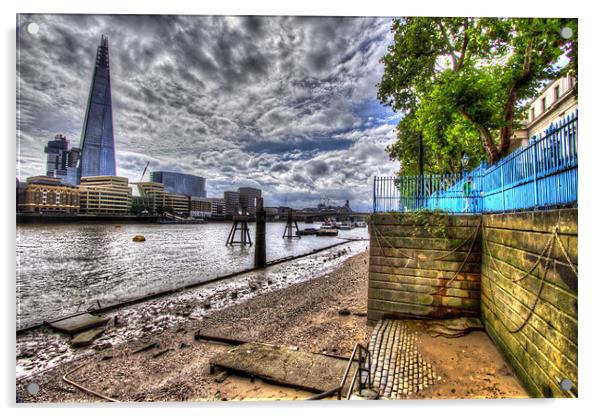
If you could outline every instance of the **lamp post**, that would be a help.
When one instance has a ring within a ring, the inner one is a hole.
[[[463,169],[463,176],[465,176],[468,165],[469,160],[469,156],[465,153],[464,153],[461,159],[461,161]]]
[[[470,199],[471,193],[471,189],[470,176],[467,182],[463,182],[463,193],[465,202],[465,206],[462,212],[469,212],[471,203]],[[468,168],[469,157],[465,152],[461,158],[462,168],[462,182],[466,176],[467,166]]]
[[[418,196],[417,207],[421,208],[422,206],[424,194],[424,155],[423,138],[423,134],[421,130],[419,133],[419,158],[418,163],[419,161],[419,189]]]

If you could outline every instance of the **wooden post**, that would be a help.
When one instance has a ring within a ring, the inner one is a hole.
[[[294,238],[298,238],[300,239],[301,237],[299,233],[299,229],[297,223],[297,221],[293,219],[293,212],[292,208],[289,208],[288,211],[287,220],[287,224],[285,227],[282,238],[286,238],[290,239]],[[296,230],[296,232],[293,236],[293,224]]]
[[[254,265],[258,268],[262,268],[266,266],[266,213],[263,204],[263,197],[258,197],[256,204],[256,243],[254,261]]]

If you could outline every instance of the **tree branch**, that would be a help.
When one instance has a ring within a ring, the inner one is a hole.
[[[469,19],[467,17],[464,22],[464,34],[462,46],[459,59],[458,58],[457,70],[461,69],[463,65],[469,41],[468,30]]]
[[[440,19],[437,22],[443,37],[448,47],[448,50],[451,56],[452,62],[452,68],[455,73],[457,70],[457,57],[454,52],[454,49],[449,38],[447,34],[447,32]]]
[[[505,155],[510,147],[510,140],[513,133],[513,125],[515,112],[515,108],[519,89],[528,82],[532,74],[531,69],[533,46],[533,41],[529,40],[527,44],[525,54],[521,76],[514,82],[509,91],[503,114],[504,125],[500,130],[500,154]]]

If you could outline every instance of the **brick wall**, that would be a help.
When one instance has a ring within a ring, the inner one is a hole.
[[[546,269],[546,258],[542,259],[532,273],[528,273],[533,267],[549,241],[555,226],[559,226],[559,236],[572,262],[576,267],[578,258],[577,241],[577,209],[492,215],[483,215],[483,230],[482,295],[481,299],[482,319],[488,333],[512,365],[527,388],[535,397],[567,397],[567,393],[560,390],[558,380],[569,379],[577,386],[577,279],[557,242],[552,246],[551,259],[544,281],[543,276]]]
[[[480,290],[481,250],[480,231],[476,229],[480,221],[480,216],[469,215],[437,216],[433,222],[425,225],[422,219],[410,213],[402,214],[373,214],[370,223],[370,250],[368,304],[368,322],[373,323],[383,318],[399,317],[448,318],[462,316],[480,316]],[[439,222],[445,230],[445,236],[436,230]],[[455,251],[440,259],[436,259],[455,249]]]

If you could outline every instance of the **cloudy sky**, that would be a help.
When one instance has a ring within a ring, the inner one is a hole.
[[[206,177],[208,196],[221,198],[223,191],[243,186],[262,188],[268,206],[287,205],[296,207],[315,206],[324,197],[337,204],[348,198],[355,210],[369,210],[371,206],[371,178],[375,175],[392,174],[399,166],[390,160],[384,149],[394,138],[399,116],[377,103],[376,91],[383,69],[379,62],[391,41],[390,18],[250,17],[183,16],[21,15],[18,26],[17,111],[18,119],[17,174],[20,179],[44,173],[44,145],[58,133],[65,134],[75,147],[79,144],[96,49],[102,33],[109,37],[117,174],[138,181],[146,163],[150,160],[149,170],[177,171]],[[24,28],[32,21],[39,25],[39,33],[31,34]]]

